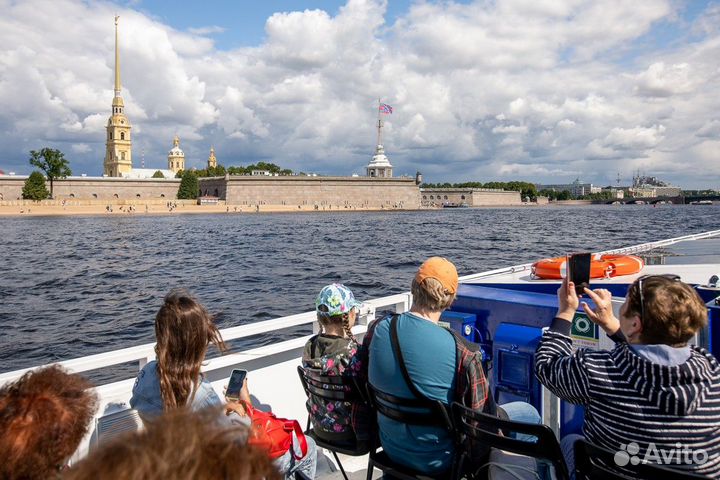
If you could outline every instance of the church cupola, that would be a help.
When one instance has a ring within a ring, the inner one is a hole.
[[[212,146],[210,150],[210,155],[208,159],[207,166],[209,168],[213,168],[217,167],[217,160],[215,154],[214,148]]]
[[[180,149],[179,145],[180,139],[176,134],[173,140],[173,147],[168,153],[168,169],[173,171],[175,173],[182,170],[185,170],[185,163],[184,152]]]

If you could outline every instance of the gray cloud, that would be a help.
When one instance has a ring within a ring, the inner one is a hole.
[[[611,183],[618,171],[626,178],[636,167],[686,186],[720,186],[718,95],[720,32],[707,20],[719,14],[712,5],[693,25],[672,24],[692,32],[671,50],[646,48],[630,61],[621,58],[659,22],[674,23],[678,15],[671,0],[652,0],[641,3],[581,0],[567,1],[508,0],[491,3],[418,3],[392,25],[384,22],[385,0],[349,0],[335,17],[321,10],[277,13],[266,19],[264,44],[227,51],[217,50],[210,36],[219,31],[214,26],[178,31],[137,11],[110,4],[60,0],[33,0],[19,4],[0,1],[0,45],[0,143],[3,147],[0,169],[28,172],[27,150],[49,145],[64,149],[76,173],[99,174],[104,153],[104,125],[110,112],[113,76],[113,13],[121,15],[121,65],[126,111],[132,123],[136,165],[143,150],[147,168],[163,167],[174,135],[179,134],[189,166],[202,167],[212,144],[221,164],[245,164],[265,159],[298,170],[330,174],[362,173],[374,150],[377,97],[395,107],[394,113],[386,117],[385,146],[398,174],[422,170],[427,181],[518,179],[545,181],[573,180],[575,176],[597,183]]]

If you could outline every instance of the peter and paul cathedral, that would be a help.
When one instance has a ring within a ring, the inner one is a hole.
[[[114,96],[112,103],[112,113],[107,123],[106,153],[104,163],[104,175],[110,177],[121,177],[129,175],[132,170],[132,158],[131,125],[124,112],[124,104],[121,94],[120,69],[118,39],[118,16],[115,16],[115,73]]]

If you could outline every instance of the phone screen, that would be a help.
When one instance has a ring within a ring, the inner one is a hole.
[[[233,369],[228,386],[225,395],[228,400],[237,401],[239,398],[243,383],[247,374],[247,370],[237,369]]]
[[[591,266],[591,253],[577,253],[569,256],[568,263],[569,270],[568,275],[570,279],[575,285],[576,295],[581,296],[584,292],[584,288],[589,286]]]

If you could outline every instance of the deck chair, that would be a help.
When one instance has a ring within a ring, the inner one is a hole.
[[[615,456],[617,452],[593,444],[581,438],[574,445],[575,472],[576,480],[658,480],[663,479],[684,480],[707,479],[708,477],[684,471],[653,464],[641,464],[636,465],[628,464],[622,467],[616,467]]]
[[[484,467],[493,465],[488,463],[474,472],[467,471],[470,454],[467,450],[467,444],[487,445],[503,452],[507,452],[537,459],[550,464],[554,467],[554,477],[560,480],[569,480],[568,472],[560,446],[553,432],[548,426],[541,424],[532,424],[503,419],[495,416],[472,410],[459,403],[455,402],[452,406],[453,417],[458,434],[462,436],[464,448],[460,448],[457,469],[461,472],[466,471],[468,478],[485,478]],[[537,440],[531,441],[514,438],[512,434],[521,434],[534,436]],[[514,471],[511,465],[496,465],[500,468],[509,471]],[[516,467],[522,470],[524,467]]]
[[[137,411],[133,409],[125,409],[101,416],[96,419],[96,433],[94,445],[92,445],[93,449],[128,432],[133,432],[142,428],[143,424],[141,419]]]
[[[362,389],[356,382],[354,377],[348,376],[332,376],[322,375],[319,370],[311,368],[304,368],[298,365],[297,370],[304,390],[307,396],[313,395],[325,401],[361,402],[367,405],[367,401]],[[338,433],[325,431],[312,426],[312,413],[308,410],[308,420],[305,434],[313,438],[318,446],[331,451],[343,476],[347,480],[347,475],[337,453],[353,456],[361,456],[367,454],[370,449],[370,442],[359,441],[353,432]]]
[[[397,397],[382,392],[369,385],[370,399],[373,410],[391,419],[408,425],[427,426],[432,426],[446,429],[455,438],[451,417],[447,407],[440,401],[414,398],[410,399]],[[367,480],[371,480],[374,468],[382,470],[385,476],[406,480],[437,479],[456,479],[455,458],[452,459],[451,468],[447,471],[437,475],[431,475],[412,469],[392,460],[386,453],[378,448],[372,448],[369,455],[367,471]]]

